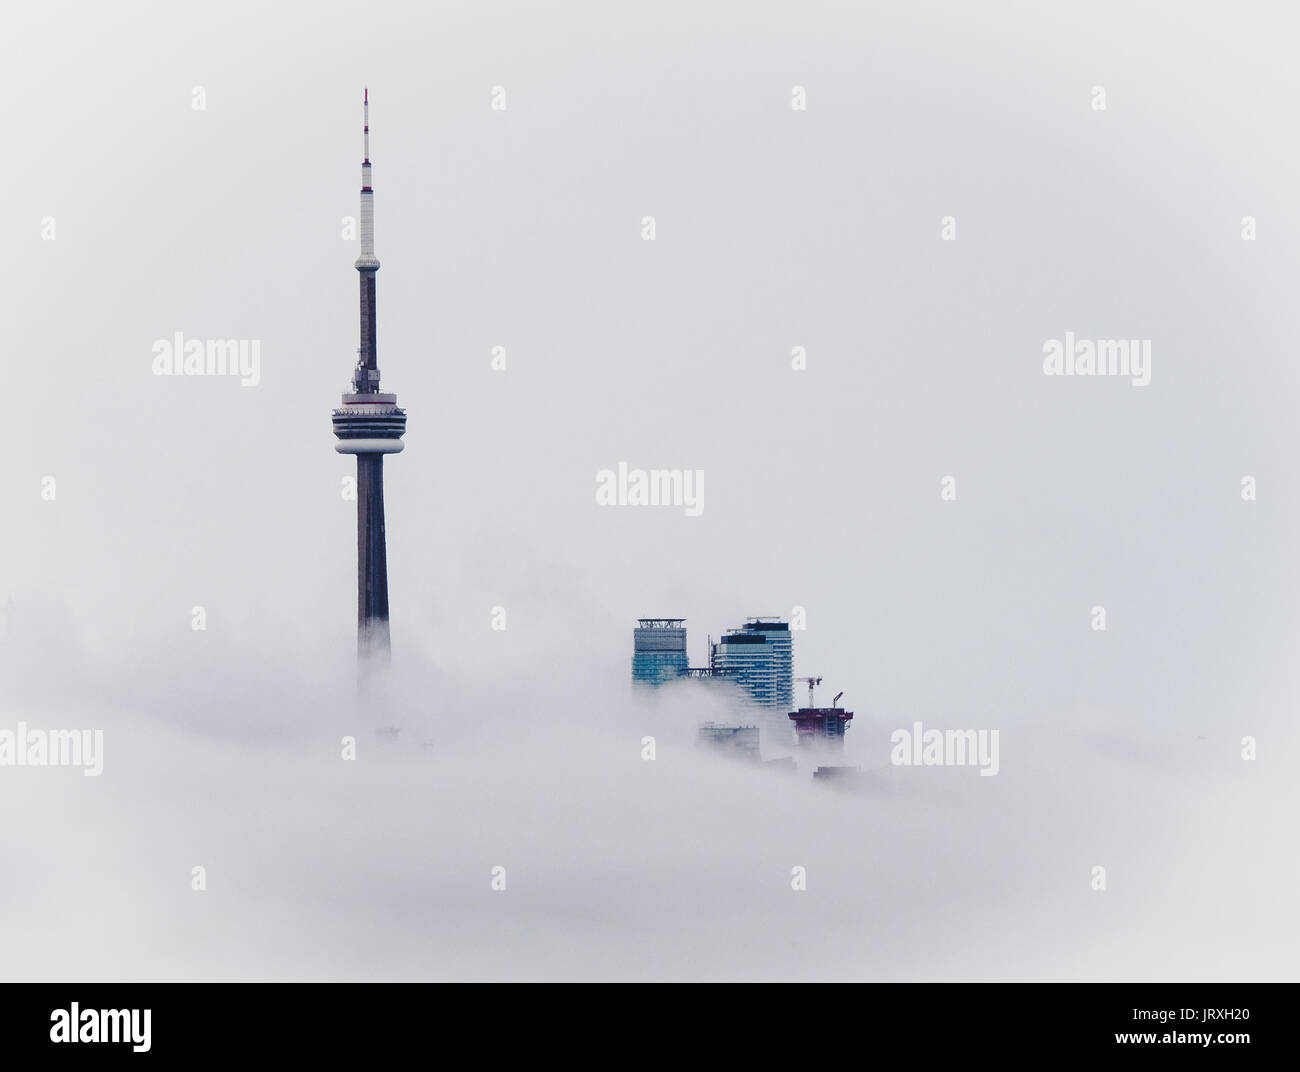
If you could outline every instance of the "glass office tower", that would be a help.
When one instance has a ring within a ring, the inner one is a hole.
[[[685,675],[688,668],[685,619],[671,619],[653,618],[639,620],[634,633],[634,651],[632,665],[633,683],[656,686]]]

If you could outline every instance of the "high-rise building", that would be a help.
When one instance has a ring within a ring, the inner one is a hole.
[[[843,693],[836,694],[829,708],[817,708],[814,699],[814,687],[822,681],[822,677],[810,677],[799,679],[808,683],[809,693],[808,705],[788,714],[794,728],[797,742],[801,747],[843,748],[844,737],[855,714],[838,706],[838,702]]]
[[[357,456],[358,579],[358,655],[388,660],[390,643],[383,482],[383,455],[402,451],[406,412],[397,406],[396,394],[380,393],[380,374],[377,361],[376,275],[380,265],[374,251],[374,220],[369,151],[368,88],[363,99],[363,133],[364,151],[360,198],[360,255],[354,265],[360,276],[360,345],[350,393],[343,393],[341,406],[333,410],[333,431],[337,438],[336,451]]]
[[[634,632],[634,651],[632,663],[632,678],[634,683],[656,686],[685,675],[688,671],[685,619],[647,618],[639,620]]]
[[[788,623],[777,619],[751,618],[740,628],[726,633],[711,647],[710,664],[715,674],[724,674],[743,688],[754,702],[762,706],[781,709],[783,714],[789,711],[793,698],[792,675],[792,641]]]
[[[698,726],[698,740],[701,745],[711,746],[724,755],[756,762],[761,759],[759,730],[758,726],[734,725],[726,725],[708,721]]]

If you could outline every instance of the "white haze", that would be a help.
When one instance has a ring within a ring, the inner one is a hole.
[[[506,680],[494,686],[453,686],[430,664],[403,667],[386,708],[400,713],[415,747],[378,754],[346,673],[323,672],[315,661],[251,662],[237,680],[189,655],[168,662],[169,689],[144,687],[160,668],[133,664],[101,687],[53,688],[29,667],[35,651],[8,649],[5,679],[23,683],[3,714],[75,727],[92,720],[106,729],[104,774],[90,779],[71,769],[8,769],[0,785],[5,816],[4,977],[19,979],[1070,979],[1287,978],[1293,975],[1295,862],[1285,846],[1298,795],[1281,762],[1241,763],[1227,734],[1173,741],[1092,710],[1057,712],[1002,729],[1002,771],[984,779],[973,769],[884,769],[890,720],[858,716],[845,760],[877,773],[872,792],[851,795],[812,784],[807,766],[794,774],[717,759],[692,747],[694,721],[726,712],[685,686],[643,703],[629,702],[621,674]],[[360,759],[342,762],[338,740],[356,734]],[[1090,868],[1108,867],[1108,892],[1089,890]],[[207,868],[208,889],[191,892],[190,868]],[[808,890],[791,890],[792,867],[807,868]],[[657,759],[641,759],[641,737],[656,736]],[[491,870],[506,867],[507,889],[490,890]]]

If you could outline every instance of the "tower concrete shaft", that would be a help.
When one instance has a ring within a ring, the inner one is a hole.
[[[358,650],[360,655],[387,658],[390,647],[389,616],[382,453],[358,453],[357,458],[358,551]]]

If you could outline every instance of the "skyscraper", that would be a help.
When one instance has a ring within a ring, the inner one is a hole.
[[[639,619],[634,634],[634,646],[632,677],[634,683],[658,685],[685,675],[688,669],[685,619]]]
[[[790,709],[793,697],[792,676],[792,641],[788,623],[774,619],[750,618],[741,628],[725,633],[711,649],[710,664],[715,674],[724,674],[744,688],[756,704],[780,710],[783,720]]]
[[[342,405],[333,411],[333,430],[338,440],[336,451],[357,456],[358,575],[358,656],[374,656],[386,662],[389,657],[390,644],[383,486],[383,455],[402,451],[406,414],[397,405],[396,395],[381,393],[377,353],[376,275],[380,264],[374,253],[373,195],[369,154],[368,88],[363,99],[363,132],[364,152],[360,198],[360,255],[354,265],[360,276],[360,345],[352,382],[352,391],[342,394]]]

